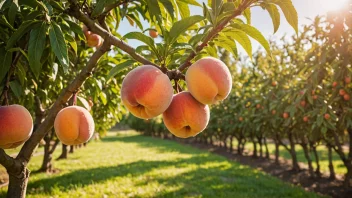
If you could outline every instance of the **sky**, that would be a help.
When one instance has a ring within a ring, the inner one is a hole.
[[[299,20],[299,29],[305,24],[310,24],[313,18],[318,15],[323,15],[330,11],[336,10],[341,7],[346,0],[292,0],[293,3],[297,11]],[[252,9],[252,25],[261,31],[266,38],[270,38],[275,39],[279,38],[286,34],[287,35],[291,35],[296,34],[294,30],[286,21],[286,20],[281,12],[281,24],[279,30],[273,35],[273,27],[271,19],[267,11],[263,10],[257,6]],[[120,25],[118,32],[122,35],[124,35],[129,32],[134,31],[140,31],[137,28],[130,26],[128,22],[125,19]],[[191,6],[191,15],[202,15],[202,8]],[[137,47],[140,43],[134,40],[129,40],[128,43],[134,47]],[[257,42],[253,42],[253,50],[257,50],[260,46]],[[144,22],[142,23],[144,28],[148,28],[148,23]],[[201,3],[208,0],[196,0]],[[240,48],[240,53],[245,51]]]

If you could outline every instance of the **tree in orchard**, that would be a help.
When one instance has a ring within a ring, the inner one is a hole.
[[[270,53],[269,44],[258,30],[251,26],[251,7],[259,6],[268,11],[273,20],[275,31],[279,28],[280,20],[279,7],[288,21],[297,31],[297,14],[290,0],[214,0],[202,5],[193,0],[176,1],[172,0],[161,1],[107,0],[92,1],[88,0],[63,0],[59,1],[47,0],[42,1],[38,0],[1,0],[0,5],[1,16],[0,21],[0,83],[1,99],[5,108],[20,108],[20,106],[6,106],[10,104],[20,104],[33,113],[43,105],[45,110],[36,116],[34,132],[28,124],[22,132],[15,127],[8,129],[1,122],[0,133],[2,139],[0,153],[0,163],[6,168],[9,175],[8,197],[25,197],[30,172],[27,167],[33,153],[42,139],[51,132],[55,122],[59,123],[55,128],[59,138],[66,143],[73,144],[84,142],[91,135],[93,122],[86,110],[76,107],[68,107],[76,102],[68,103],[70,98],[87,104],[85,98],[91,97],[95,103],[91,111],[96,124],[108,120],[108,125],[101,124],[100,129],[105,130],[121,117],[125,110],[120,104],[119,93],[121,91],[125,106],[133,113],[138,115],[138,110],[146,112],[139,117],[150,118],[162,113],[167,117],[179,116],[178,105],[194,105],[194,111],[199,113],[198,108],[203,111],[207,105],[226,98],[230,87],[226,66],[215,58],[202,58],[208,56],[217,58],[219,49],[225,49],[237,56],[237,42],[251,55],[251,43],[249,37],[258,41]],[[178,134],[191,131],[187,136],[197,134],[206,127],[206,115],[204,120],[195,127],[191,116],[183,131],[178,129],[178,123],[165,123],[170,130]],[[150,37],[144,34],[145,30],[141,22],[142,17],[160,34],[163,42],[157,43]],[[130,32],[123,36],[118,33],[120,22],[125,18],[142,31]],[[131,68],[135,68],[125,77],[126,85],[122,82],[122,87],[131,86],[137,89],[133,91],[142,98],[132,99],[121,88],[121,79]],[[13,158],[6,154],[3,148],[19,146],[22,141],[26,141],[17,157]],[[198,6],[203,8],[203,15],[190,16],[190,6]],[[83,131],[73,131],[79,136],[72,137],[64,130],[81,124]],[[136,39],[144,43],[135,49],[125,43],[126,39]],[[212,64],[221,69],[225,75],[226,82],[213,71]],[[170,85],[178,92],[185,87],[185,81],[191,93],[182,92],[172,98],[173,91]],[[164,94],[168,94],[165,100],[154,106],[156,102],[164,99],[156,97],[166,90],[159,89],[169,86]],[[203,81],[212,82],[213,86],[203,90],[199,84]],[[137,73],[135,81],[128,81],[128,76]],[[76,110],[85,112],[83,118],[75,115]],[[16,142],[7,142],[5,138],[11,135]],[[18,114],[29,113],[22,106]],[[63,122],[61,116],[64,111],[68,111],[62,116],[70,122]],[[32,121],[28,119],[14,121],[18,123]],[[149,94],[143,89],[157,89]],[[34,98],[39,98],[37,105],[33,105]],[[139,104],[139,99],[147,103]],[[208,114],[207,109],[201,116]],[[10,119],[6,116],[0,120]],[[132,111],[137,107],[136,114]]]

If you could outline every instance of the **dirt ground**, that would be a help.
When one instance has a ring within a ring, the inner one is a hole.
[[[206,150],[217,154],[251,167],[256,169],[261,170],[286,182],[288,182],[301,187],[307,191],[311,191],[315,192],[319,194],[325,195],[336,198],[352,198],[352,189],[345,190],[342,186],[343,180],[343,176],[339,175],[336,175],[337,179],[333,180],[329,179],[327,173],[323,173],[322,178],[311,178],[309,175],[308,169],[306,164],[300,163],[300,167],[303,169],[299,172],[293,172],[291,168],[291,162],[292,161],[280,158],[280,164],[274,164],[274,156],[270,156],[270,159],[259,158],[252,158],[250,151],[244,151],[244,155],[242,156],[235,153],[231,153],[224,148],[198,143],[177,140],[178,142],[196,147],[200,149]]]

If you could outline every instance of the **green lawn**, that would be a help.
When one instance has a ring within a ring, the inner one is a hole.
[[[127,197],[239,197],[243,198],[248,197],[320,197],[313,193],[306,192],[300,188],[283,182],[262,172],[237,163],[220,156],[188,146],[182,145],[175,142],[142,136],[133,132],[118,134],[112,133],[100,142],[94,142],[70,155],[69,159],[55,162],[55,167],[61,169],[60,173],[51,175],[43,174],[32,174],[28,188],[28,196],[37,198],[44,197]],[[30,170],[38,169],[42,157],[37,155],[30,163]],[[0,197],[4,197],[6,189],[2,188],[0,192]],[[60,155],[60,149],[54,155]]]
[[[328,151],[326,147],[324,146],[318,146],[317,149],[319,157],[320,163],[320,167],[321,171],[329,173],[328,164]],[[347,173],[347,170],[343,163],[337,154],[333,151],[333,161],[335,172],[339,174],[343,174]],[[296,145],[296,149],[298,161],[300,162],[307,163],[307,161],[304,155],[304,151],[300,145]],[[291,159],[291,157],[289,153],[284,147],[280,146],[280,157],[282,157],[286,159]],[[270,154],[275,155],[275,144],[273,143],[268,143],[268,147]],[[246,150],[252,151],[253,149],[253,144],[251,143],[247,143],[245,147]],[[311,157],[314,162],[313,163],[313,167],[316,168],[315,159],[315,158],[312,151],[311,153]],[[237,148],[237,142],[235,139],[233,145]],[[259,143],[257,147],[259,153]],[[263,145],[263,149],[265,153],[265,149]]]

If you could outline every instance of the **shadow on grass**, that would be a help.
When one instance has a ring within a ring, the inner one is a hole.
[[[197,166],[194,169],[174,175],[157,174],[150,177],[149,175],[140,180],[136,181],[135,187],[142,187],[147,185],[151,182],[156,182],[164,186],[175,187],[175,190],[161,191],[155,194],[156,197],[174,197],[195,196],[216,197],[256,197],[259,195],[266,197],[310,197],[301,190],[289,187],[289,185],[282,185],[282,182],[267,176],[262,173],[254,172],[252,169],[232,163],[228,163],[220,158],[214,157],[196,155],[193,157],[185,159],[183,158],[170,161],[146,161],[142,160],[131,163],[114,166],[96,168],[76,171],[60,176],[44,179],[30,183],[28,187],[28,194],[44,193],[48,194],[52,194],[54,190],[58,188],[63,192],[67,192],[74,189],[84,187],[118,177],[138,177],[154,170],[161,170],[169,167],[182,168],[182,167]],[[200,166],[208,163],[211,166]]]

